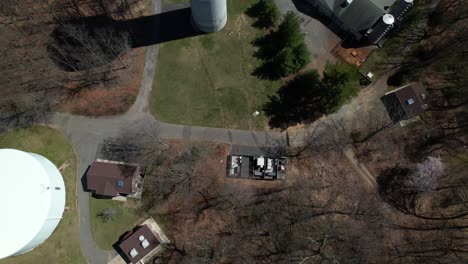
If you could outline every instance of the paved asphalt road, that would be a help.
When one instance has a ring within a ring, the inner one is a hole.
[[[70,140],[73,145],[78,157],[78,195],[80,219],[80,243],[83,254],[89,263],[104,264],[117,253],[99,249],[92,238],[89,219],[89,194],[83,190],[81,179],[88,167],[95,158],[98,145],[106,138],[117,136],[121,130],[137,122],[154,122],[159,128],[160,137],[166,139],[183,139],[187,140],[220,142],[241,145],[257,146],[266,144],[269,140],[283,136],[278,132],[271,132],[236,130],[179,125],[163,123],[156,120],[148,112],[148,107],[157,60],[158,45],[147,47],[146,62],[141,87],[135,103],[126,114],[119,116],[94,118],[57,113],[52,118],[50,125],[62,131]],[[385,83],[381,80],[364,91],[349,104],[344,106],[339,112],[317,121],[308,130],[330,121],[344,120],[346,124],[356,127],[358,118],[362,120],[369,109],[362,109],[361,105],[375,105],[379,97],[385,90]],[[335,35],[319,22],[306,16],[303,22],[303,28],[308,34],[308,44],[312,51],[317,56],[332,60],[328,47],[338,40]],[[275,0],[283,13],[289,10],[297,11],[290,0]],[[296,143],[300,143],[301,139],[308,131],[303,129],[296,131]],[[155,0],[152,13],[157,14],[161,9],[161,1]],[[334,137],[334,132],[326,130],[328,126],[323,126],[324,134]]]

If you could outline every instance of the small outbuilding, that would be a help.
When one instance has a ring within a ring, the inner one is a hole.
[[[87,188],[97,195],[110,197],[125,196],[131,195],[137,193],[140,189],[142,180],[140,174],[140,168],[138,164],[134,164],[104,160],[96,160],[91,165],[86,175]]]
[[[161,245],[171,243],[153,218],[149,218],[142,223],[142,224],[123,234],[118,241],[113,246],[117,251],[118,255],[108,263],[111,264],[120,264],[124,263],[131,264],[141,264],[148,263],[165,248]]]
[[[384,105],[392,120],[396,122],[407,119],[411,119],[420,116],[427,107],[428,99],[427,91],[426,91],[421,83],[416,82],[398,88],[387,93],[381,99]]]
[[[153,233],[147,225],[143,225],[136,228],[136,230],[129,232],[123,239],[118,246],[120,250],[121,255],[127,263],[138,263],[141,259],[147,255],[157,247],[160,243],[157,237]]]

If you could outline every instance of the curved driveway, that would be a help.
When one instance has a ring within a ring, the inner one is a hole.
[[[89,263],[103,264],[116,255],[115,251],[107,251],[99,249],[93,240],[89,219],[89,194],[83,190],[81,179],[88,167],[96,157],[97,147],[105,138],[117,136],[122,129],[137,122],[155,122],[159,128],[160,137],[166,139],[180,139],[200,141],[208,141],[255,146],[266,144],[269,139],[281,136],[279,132],[252,131],[238,130],[169,124],[157,121],[148,112],[148,108],[157,59],[158,45],[147,47],[145,67],[140,90],[135,103],[126,114],[120,116],[93,118],[60,113],[56,113],[51,120],[50,125],[62,131],[71,141],[77,154],[78,162],[78,195],[80,222],[80,243],[83,255]],[[352,125],[368,111],[368,109],[360,109],[362,105],[374,104],[385,89],[384,81],[380,80],[374,85],[379,89],[368,88],[349,104],[344,106],[339,112],[316,122],[316,124],[331,118],[335,120],[343,120]],[[161,1],[155,0],[153,4],[153,13],[158,14],[161,9]],[[297,135],[305,134],[305,130],[298,130]]]

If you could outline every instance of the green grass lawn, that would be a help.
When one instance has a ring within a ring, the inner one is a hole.
[[[90,196],[90,216],[93,238],[97,245],[102,249],[111,250],[114,243],[117,242],[120,236],[127,231],[130,230],[145,220],[145,218],[136,212],[137,204],[136,200],[128,199],[127,202],[114,201],[109,199],[97,199]],[[101,219],[97,217],[97,213],[103,209],[112,207],[117,209],[117,213],[114,219],[104,223]]]
[[[193,125],[246,129],[264,129],[267,119],[262,115],[253,118],[252,113],[257,110],[261,112],[262,107],[267,100],[269,95],[273,95],[282,83],[278,81],[259,80],[251,74],[262,62],[252,56],[256,49],[250,43],[264,32],[251,26],[253,20],[244,14],[245,10],[257,1],[251,0],[228,0],[228,21],[226,27],[221,31],[217,33],[183,39],[161,44],[151,102],[151,112],[159,119],[166,122]]]
[[[52,161],[56,166],[60,166],[65,162],[69,162],[70,166],[62,173],[66,188],[66,204],[69,208],[68,212],[64,213],[63,217],[54,233],[42,244],[33,250],[22,255],[5,259],[0,261],[1,264],[59,263],[85,263],[85,260],[81,254],[79,239],[79,231],[78,212],[76,206],[76,177],[77,167],[76,158],[72,147],[66,138],[59,132],[51,128],[39,126],[35,126],[27,129],[19,129],[10,131],[4,134],[0,134],[0,148],[13,148],[36,153],[41,155]]]

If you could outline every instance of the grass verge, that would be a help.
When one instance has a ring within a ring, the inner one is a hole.
[[[116,201],[109,199],[97,199],[93,197],[90,197],[90,219],[93,238],[97,245],[102,249],[111,250],[114,243],[118,241],[119,237],[124,233],[144,221],[144,217],[138,214],[136,210],[137,206],[137,202],[135,200],[129,199],[125,202]],[[101,218],[97,217],[98,212],[106,208],[114,208],[118,210],[114,219],[104,223]]]
[[[16,129],[0,135],[0,148],[14,148],[39,154],[47,158],[54,163],[57,167],[68,161],[71,165],[62,172],[66,188],[66,206],[70,209],[64,215],[57,228],[49,238],[43,243],[33,250],[22,255],[8,258],[0,261],[1,264],[58,263],[85,263],[85,260],[81,253],[79,238],[79,227],[77,206],[76,199],[76,176],[77,168],[76,157],[72,147],[66,138],[59,132],[51,128],[40,126],[36,126],[25,129]]]

